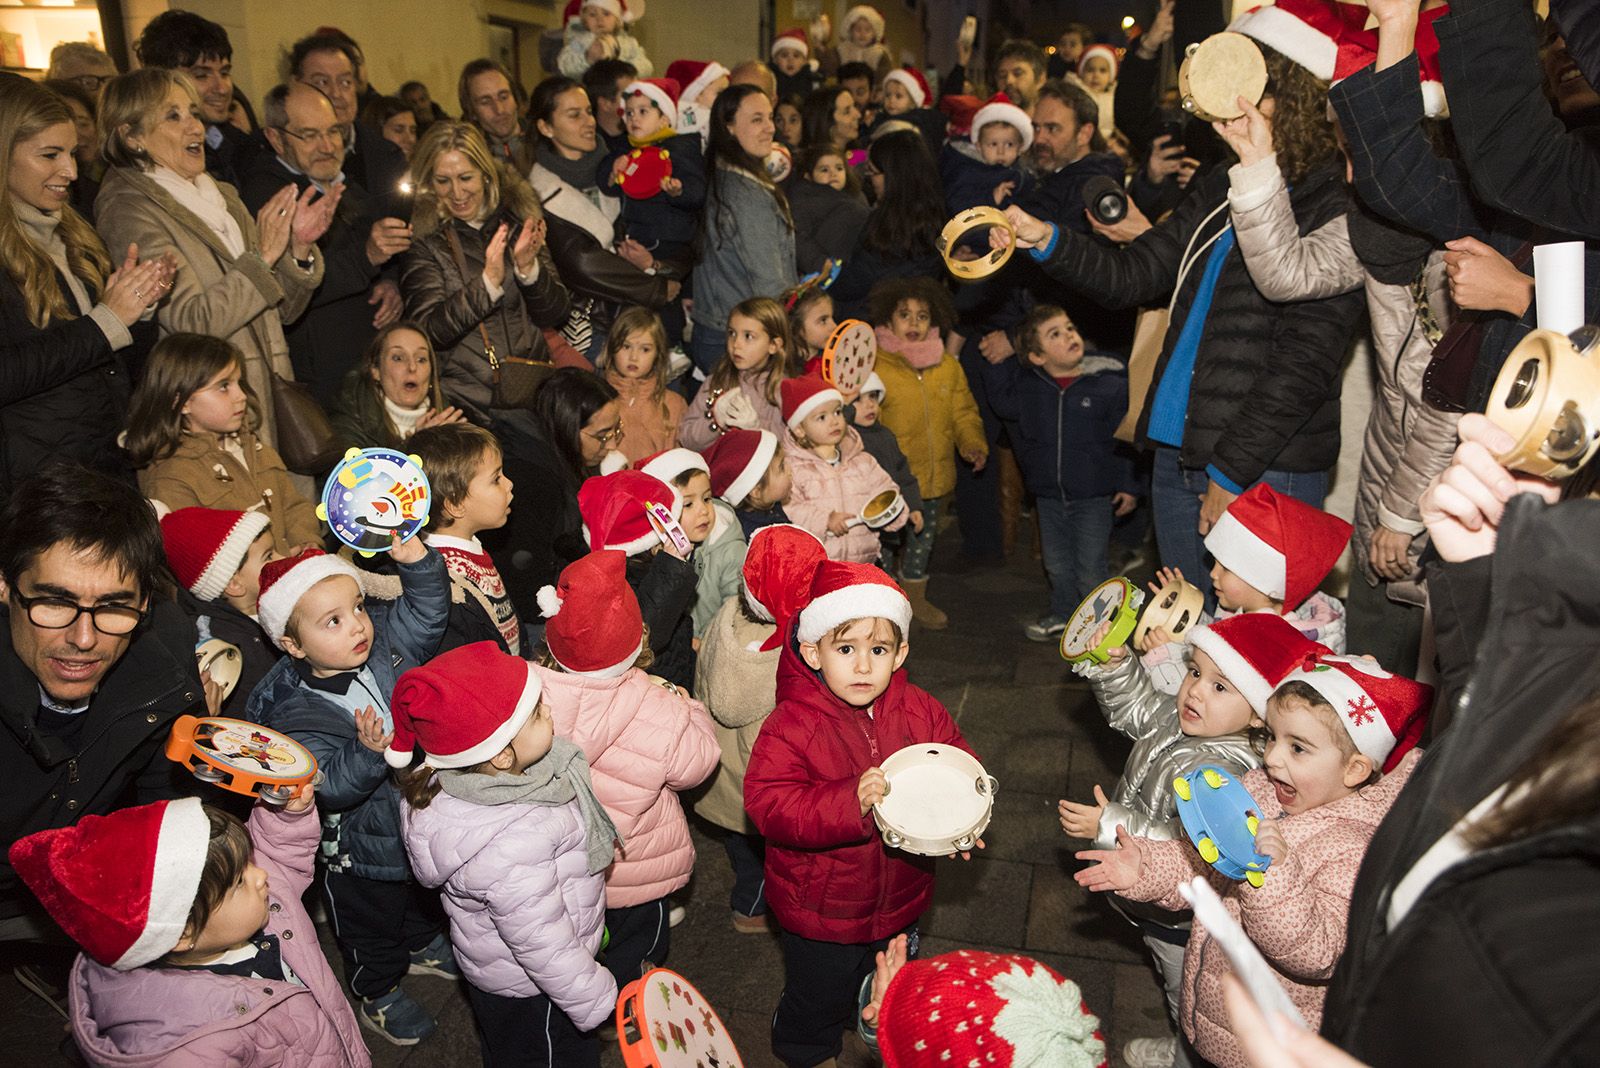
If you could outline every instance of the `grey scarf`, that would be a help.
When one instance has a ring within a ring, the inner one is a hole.
[[[588,870],[592,875],[604,871],[613,861],[613,840],[619,846],[623,843],[610,818],[595,796],[586,759],[580,747],[558,736],[547,754],[519,775],[478,773],[454,769],[442,769],[436,773],[443,792],[459,799],[483,806],[522,804],[557,806],[576,800],[586,827]]]
[[[541,141],[535,151],[535,158],[538,163],[586,195],[597,189],[599,185],[597,170],[599,164],[606,154],[604,143],[597,143],[596,149],[573,160],[569,160],[547,142]]]

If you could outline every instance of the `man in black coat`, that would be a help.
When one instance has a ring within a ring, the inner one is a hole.
[[[232,46],[224,27],[185,10],[164,11],[149,22],[133,48],[143,66],[182,70],[196,86],[206,128],[205,145],[206,170],[215,180],[237,185],[248,162],[258,149],[255,141],[230,123],[227,117],[233,101]]]
[[[345,158],[342,167],[348,181],[357,185],[385,205],[384,211],[397,212],[409,206],[409,189],[402,191],[409,167],[399,148],[384,138],[378,129],[357,120],[360,103],[356,70],[361,56],[348,37],[334,34],[315,34],[297,41],[291,48],[289,63],[292,78],[314,87],[327,96],[344,131]]]

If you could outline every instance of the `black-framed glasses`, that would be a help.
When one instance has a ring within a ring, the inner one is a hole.
[[[144,618],[144,610],[130,605],[110,604],[86,606],[63,598],[52,596],[28,597],[13,588],[12,595],[24,609],[30,622],[44,629],[61,630],[73,626],[82,614],[90,614],[95,630],[109,636],[121,636],[133,632]]]
[[[282,126],[274,128],[280,132],[302,143],[319,143],[324,141],[342,145],[345,139],[344,130],[338,126],[322,130],[312,130],[296,131]]]
[[[80,74],[67,79],[75,83],[92,95],[98,94],[103,85],[110,81],[115,75]]]

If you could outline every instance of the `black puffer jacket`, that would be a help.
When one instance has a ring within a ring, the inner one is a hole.
[[[1181,462],[1192,469],[1214,464],[1226,476],[1244,487],[1256,482],[1267,469],[1314,473],[1331,468],[1339,455],[1339,370],[1365,304],[1360,290],[1328,299],[1275,304],[1259,294],[1236,247],[1224,265],[1204,329],[1190,387]],[[1043,269],[1056,280],[1110,307],[1162,304],[1170,297],[1186,247],[1198,231],[1195,249],[1229,223],[1227,171],[1220,169],[1200,181],[1169,218],[1123,249],[1112,248],[1063,229]],[[1349,210],[1349,199],[1338,168],[1329,164],[1296,183],[1290,197],[1302,236]],[[1153,383],[1159,383],[1204,274],[1203,255],[1189,271],[1177,299]],[[1137,430],[1143,444],[1155,390],[1152,384]]]

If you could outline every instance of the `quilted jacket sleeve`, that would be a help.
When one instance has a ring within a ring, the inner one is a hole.
[[[670,695],[680,706],[681,719],[675,732],[675,739],[667,757],[665,785],[676,790],[684,790],[699,785],[716,769],[721,753],[711,720],[700,701],[681,695]]]
[[[1294,216],[1288,190],[1273,154],[1253,165],[1236,164],[1230,170],[1230,209],[1240,250],[1255,287],[1269,300],[1281,302],[1333,296],[1362,287],[1366,275],[1349,242],[1347,216],[1341,215],[1302,237]]]
[[[1159,841],[1140,839],[1145,855],[1141,872],[1134,886],[1121,895],[1129,900],[1151,902],[1171,911],[1185,911],[1190,905],[1177,891],[1179,885],[1195,877],[1205,877],[1221,895],[1231,882],[1205,864],[1187,840],[1175,839]]]
[[[274,892],[292,897],[300,897],[310,885],[314,874],[315,852],[320,836],[320,825],[315,805],[301,812],[293,812],[258,801],[251,810],[248,827],[257,863],[266,869]]]
[[[764,726],[753,748],[745,779],[745,803],[747,812],[763,836],[779,846],[803,849],[826,849],[868,841],[877,835],[870,817],[862,815],[857,795],[858,776],[819,782],[813,776],[807,755],[805,734],[796,732],[794,723],[775,722],[778,712]]]
[[[442,556],[437,550],[429,549],[423,559],[413,564],[397,564],[401,579],[402,595],[394,602],[388,617],[390,644],[415,665],[423,664],[433,657],[447,626],[450,602],[450,579]]]
[[[1116,664],[1087,669],[1082,673],[1089,678],[1091,689],[1108,724],[1129,737],[1137,739],[1151,732],[1161,718],[1174,719],[1177,714],[1175,698],[1158,691],[1135,655],[1131,653]]]

